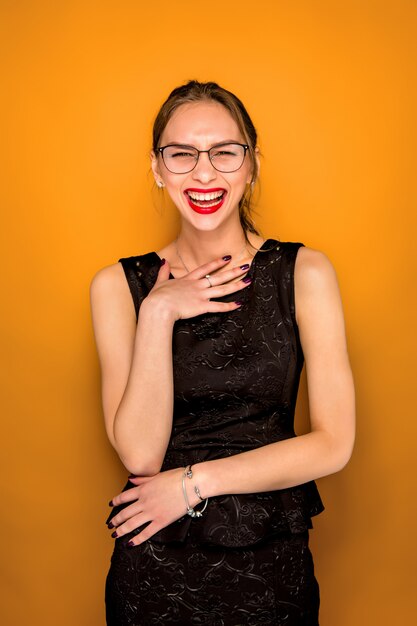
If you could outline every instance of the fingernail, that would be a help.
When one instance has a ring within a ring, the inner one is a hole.
[[[240,306],[244,303],[240,301],[235,301],[235,304]]]
[[[243,281],[241,282],[247,283],[247,284],[251,282],[252,282],[252,278],[251,278],[247,276],[241,280]]]
[[[161,267],[165,264],[166,260],[165,258],[162,258],[160,262],[160,267]]]
[[[126,547],[131,548],[133,548],[135,545],[133,541],[131,540],[126,543]]]
[[[109,529],[115,528],[114,527],[114,525],[111,521],[107,524],[108,528]]]
[[[228,261],[233,257],[230,255],[224,255],[226,256],[222,257],[224,261]]]
[[[249,264],[245,264],[241,266],[240,267],[241,270],[245,270],[249,269],[250,265],[249,267]]]
[[[112,538],[117,538],[118,534],[117,536],[117,531],[114,531],[111,535]]]
[[[109,503],[109,506],[112,507],[114,506],[113,501],[112,503],[112,499]]]

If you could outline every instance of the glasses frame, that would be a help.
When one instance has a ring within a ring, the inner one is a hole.
[[[236,142],[227,141],[222,143],[216,144],[207,150],[199,150],[193,146],[185,144],[170,144],[157,148],[156,150],[162,157],[165,166],[171,173],[180,175],[188,173],[194,170],[198,163],[201,153],[207,153],[211,164],[215,170],[224,173],[230,173],[238,171],[242,167],[245,160],[246,154],[249,148],[249,145]],[[228,171],[220,170],[214,165],[212,158],[210,154],[212,150],[227,145],[236,145],[240,146],[244,148],[244,153],[243,157],[242,162],[239,167],[233,170]],[[197,152],[197,158],[193,167],[190,169],[183,172],[174,172],[170,170],[165,161],[164,156],[164,151],[165,149],[173,146],[177,146],[181,148],[190,148]]]

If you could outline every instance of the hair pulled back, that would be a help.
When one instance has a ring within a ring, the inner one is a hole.
[[[240,99],[231,92],[223,88],[214,82],[201,83],[191,79],[185,84],[174,89],[160,108],[153,126],[153,149],[156,153],[163,132],[174,112],[183,104],[208,101],[218,102],[226,108],[236,123],[240,132],[249,148],[248,153],[252,166],[252,174],[251,181],[239,203],[239,215],[241,224],[246,236],[247,231],[259,234],[254,224],[252,216],[252,204],[253,188],[258,176],[258,165],[255,153],[257,142],[257,133],[253,123],[246,109]]]

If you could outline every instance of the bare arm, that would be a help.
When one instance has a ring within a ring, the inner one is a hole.
[[[236,303],[225,303],[211,302],[210,298],[218,297],[247,286],[242,281],[228,284],[230,280],[244,274],[239,267],[224,271],[216,276],[214,288],[208,289],[207,280],[200,280],[204,275],[226,265],[227,261],[220,259],[203,266],[179,279],[169,280],[169,264],[162,265],[155,286],[141,304],[137,326],[134,308],[121,263],[105,268],[96,274],[91,285],[91,300],[93,323],[102,374],[102,398],[106,430],[110,441],[118,453],[122,462],[130,472],[144,476],[153,475],[160,471],[172,428],[173,400],[172,344],[173,325],[177,319],[191,317],[209,311],[215,312],[228,311],[238,308]]]
[[[342,305],[336,275],[332,265],[323,253],[307,248],[300,248],[295,265],[295,295],[297,319],[306,365],[310,413],[311,432],[301,436],[272,444],[228,458],[195,465],[195,480],[204,496],[232,493],[247,493],[286,488],[339,471],[348,462],[353,448],[355,425],[355,401],[353,379],[347,351]]]
[[[142,475],[152,475],[158,471],[167,445],[172,423],[172,323],[157,311],[141,305],[137,326],[133,303],[121,263],[102,269],[94,278],[91,285],[91,300],[93,321],[102,375],[102,401],[106,430],[111,443],[119,454],[121,461],[129,471],[134,472],[140,469]]]

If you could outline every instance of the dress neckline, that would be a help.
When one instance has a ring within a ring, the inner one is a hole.
[[[274,244],[278,242],[276,240],[271,238],[267,238],[257,250],[255,254],[252,259],[252,260],[248,273],[250,272],[255,261],[259,253],[259,252],[264,251],[265,247],[267,243],[271,242]],[[154,251],[152,253],[160,263],[161,261],[161,257]],[[172,279],[176,279],[170,271],[169,278]]]

